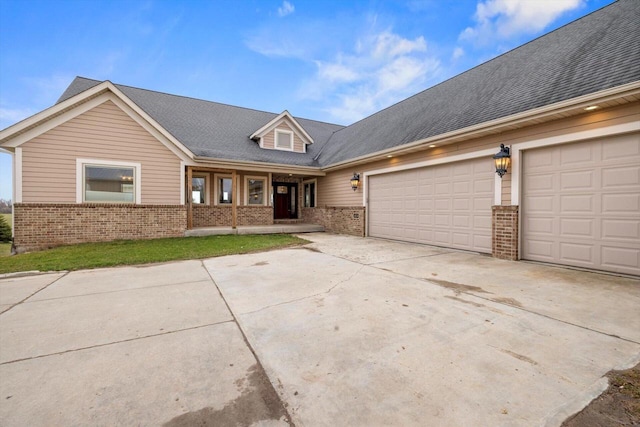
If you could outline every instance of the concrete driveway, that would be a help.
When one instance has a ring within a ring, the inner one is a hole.
[[[0,425],[84,425],[88,424],[191,425],[350,425],[509,426],[558,425],[568,416],[582,408],[608,385],[603,376],[608,370],[628,367],[640,362],[640,280],[504,260],[432,247],[319,233],[302,236],[315,242],[304,247],[253,254],[148,266],[94,270],[0,280],[0,385]]]

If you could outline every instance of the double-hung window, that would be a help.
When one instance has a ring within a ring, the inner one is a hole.
[[[76,196],[76,202],[81,203],[140,203],[140,164],[123,162],[81,159],[77,159]]]

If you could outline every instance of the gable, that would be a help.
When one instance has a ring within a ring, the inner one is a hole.
[[[306,153],[307,145],[314,142],[310,135],[308,134],[298,121],[294,118],[286,110],[270,121],[251,135],[249,139],[258,140],[260,148],[271,150],[279,150],[300,153]]]
[[[141,164],[142,178],[143,202],[153,204],[180,203],[180,170],[181,159],[115,104],[111,101],[107,101],[70,119],[25,142],[20,145],[22,164],[22,201],[32,203],[46,202],[76,203],[76,164],[78,159],[94,159],[107,162],[136,162]]]

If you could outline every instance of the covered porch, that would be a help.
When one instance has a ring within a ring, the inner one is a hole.
[[[303,208],[316,207],[317,185],[316,177],[325,175],[316,169],[300,167],[263,169],[254,165],[250,169],[214,167],[197,165],[184,167],[187,216],[187,235],[236,234],[262,234],[324,231],[323,226],[303,222]]]

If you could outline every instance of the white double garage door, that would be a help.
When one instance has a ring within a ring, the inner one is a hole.
[[[636,275],[640,275],[640,133],[521,151],[521,203],[520,207],[521,257],[526,259]],[[486,253],[491,253],[492,219],[491,207],[494,203],[494,170],[491,158],[483,158],[368,176],[368,235]]]

